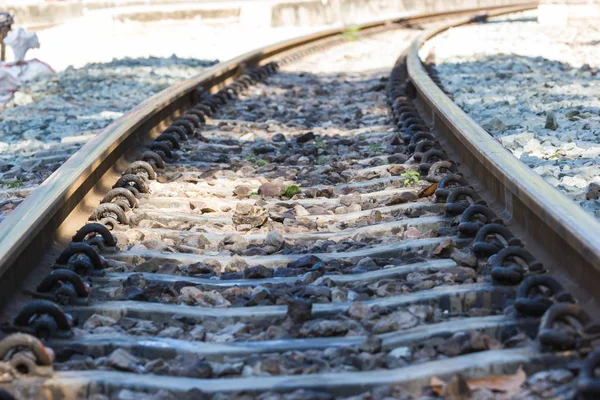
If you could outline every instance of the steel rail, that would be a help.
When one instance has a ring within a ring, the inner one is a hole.
[[[594,295],[596,301],[600,299],[597,284],[600,278],[600,223],[572,201],[543,180],[540,176],[505,149],[446,95],[430,78],[419,56],[419,50],[427,40],[451,28],[473,21],[465,17],[461,22],[455,21],[425,32],[413,41],[406,55],[408,77],[416,89],[417,102],[422,106],[426,115],[441,134],[453,152],[452,157],[461,162],[462,170],[481,185],[482,195],[496,211],[504,216],[513,230],[520,232],[539,259],[544,260],[546,266],[555,268],[555,272],[574,282],[568,282],[573,288],[582,287]],[[579,296],[591,309],[595,302],[589,298]],[[588,310],[597,313],[597,308]],[[492,12],[489,16],[498,15]]]
[[[0,291],[5,294],[0,301],[6,304],[8,296],[31,272],[34,266],[45,256],[49,262],[55,255],[60,243],[66,243],[77,227],[82,225],[91,211],[114,178],[126,167],[128,158],[132,157],[132,150],[150,142],[172,120],[181,115],[195,103],[201,93],[215,91],[249,68],[264,64],[273,58],[334,37],[344,32],[345,26],[285,41],[258,49],[212,67],[197,76],[181,82],[153,96],[113,123],[86,144],[56,171],[16,209],[0,225]],[[525,7],[512,5],[455,10],[450,12],[418,13],[407,14],[397,18],[380,20],[360,25],[362,31],[375,30],[389,25],[443,17],[455,17],[459,15],[491,10],[516,11]]]

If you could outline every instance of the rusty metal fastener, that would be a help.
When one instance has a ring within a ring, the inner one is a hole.
[[[15,333],[8,336],[0,341],[0,363],[3,363],[4,370],[8,366],[11,371],[16,375],[22,375],[44,377],[51,376],[53,372],[52,365],[54,358],[54,354],[48,349],[43,344],[39,339],[31,335],[23,333]],[[0,399],[5,399],[8,397],[1,397],[5,395],[0,393]]]
[[[594,323],[578,304],[560,303],[552,305],[544,314],[540,323],[540,327],[537,339],[542,345],[554,350],[571,350],[589,346],[591,341],[600,338],[600,325]],[[562,322],[562,327],[557,324]]]
[[[442,161],[438,161],[432,164],[427,173],[426,180],[432,183],[436,183],[440,181],[445,175],[450,174],[456,172],[456,168],[454,164],[449,161],[444,160]],[[446,172],[440,172],[444,170]]]
[[[156,180],[157,176],[155,171],[152,165],[145,161],[135,161],[128,166],[124,173],[125,174],[130,174],[141,175],[150,180]]]
[[[97,252],[93,247],[88,244],[84,243],[71,243],[59,256],[56,260],[57,264],[63,265],[67,265],[71,261],[73,257],[81,254],[88,258],[95,269],[105,269],[105,261]]]
[[[151,143],[150,148],[152,150],[168,159],[172,159],[173,158],[173,154],[170,147],[165,143],[163,142],[159,142],[155,141]]]
[[[146,181],[143,177],[139,175],[129,174],[123,174],[117,181],[113,186],[113,188],[124,187],[126,188],[132,186],[136,188],[139,192],[144,193],[148,193],[149,189],[148,185]],[[163,145],[166,146],[166,144]]]
[[[462,214],[471,204],[469,201],[469,197],[475,204],[486,205],[485,201],[481,200],[479,196],[472,187],[462,186],[463,187],[458,187],[451,190],[447,197],[445,207],[445,211],[448,216],[454,216]]]
[[[600,348],[597,348],[589,354],[582,362],[577,384],[578,400],[595,400],[600,398],[600,379],[595,375],[595,370],[600,367]]]
[[[435,140],[423,139],[418,142],[414,149],[413,158],[417,161],[421,161],[423,154],[431,149],[439,149],[440,147],[439,143]],[[412,137],[411,140],[412,142]]]
[[[198,114],[189,111],[184,115],[179,118],[181,120],[189,121],[193,124],[195,128],[200,128],[205,121],[204,115],[200,114],[202,113]],[[181,140],[185,140],[185,137],[184,139]]]
[[[121,187],[119,188],[111,189],[104,197],[101,201],[101,204],[108,203],[112,203],[116,204],[122,208],[124,212],[127,212],[134,208],[138,207],[138,200],[130,190]]]
[[[162,133],[170,133],[178,135],[180,140],[187,140],[188,138],[186,131],[187,130],[180,126],[170,126]]]
[[[90,289],[89,285],[83,281],[79,275],[70,269],[56,269],[45,278],[38,286],[35,292],[29,293],[35,297],[41,298],[65,305],[87,305],[89,301]]]
[[[89,219],[95,221],[101,221],[103,224],[105,219],[112,219],[119,222],[119,224],[125,225],[129,224],[129,220],[124,211],[122,207],[117,204],[113,203],[102,203],[91,214]],[[114,223],[111,228],[115,228]]]
[[[72,336],[72,317],[64,312],[56,303],[46,300],[34,300],[23,307],[21,311],[17,316],[12,324],[4,324],[2,328],[5,332],[13,333],[14,332],[20,332],[34,335],[39,338],[46,339],[51,337],[60,338],[68,338]]]
[[[542,263],[535,259],[531,253],[519,246],[510,246],[501,250],[496,254],[491,256],[488,261],[492,268],[491,275],[494,281],[501,284],[511,285],[515,285],[521,282],[525,277],[527,272],[532,272],[539,273],[543,272],[543,267]],[[527,271],[515,261],[509,261],[510,258],[522,260],[527,266]]]
[[[481,228],[486,224],[494,223],[503,224],[503,220],[496,217],[493,211],[489,207],[479,204],[472,204],[461,214],[461,221],[458,227],[459,233],[459,237],[466,238],[474,237]]]
[[[93,241],[95,245],[98,235],[102,238],[103,244],[106,246],[113,247],[117,245],[117,238],[103,225],[99,223],[88,223],[78,230],[76,234],[72,238],[72,242],[84,242],[87,244],[93,244],[89,241]]]
[[[520,239],[516,238],[508,228],[503,225],[495,223],[484,225],[477,233],[472,246],[475,253],[479,256],[486,256],[488,257],[498,252],[503,248],[508,246],[522,246]],[[506,246],[502,241],[495,239],[500,236],[507,244]]]
[[[517,290],[514,306],[518,313],[525,316],[529,316],[538,317],[543,315],[550,306],[557,302],[564,302],[571,303],[575,301],[569,293],[565,291],[561,284],[552,277],[544,275],[533,275],[527,277],[522,281]]]
[[[431,149],[423,153],[420,161],[419,170],[422,174],[427,174],[433,164],[438,161],[442,161],[448,159],[447,155],[441,150],[437,149]]]
[[[175,121],[170,125],[173,126],[178,126],[184,128],[189,136],[194,136],[195,132],[195,128],[194,124],[190,121],[186,119],[182,119],[180,118]]]
[[[415,134],[410,138],[409,147],[409,152],[414,152],[418,143],[423,140],[428,140],[435,141],[436,139],[434,135],[430,133],[426,132],[420,132]]]
[[[438,184],[435,194],[436,198],[436,202],[446,202],[451,190],[458,187],[467,187],[468,183],[465,178],[461,175],[457,174],[448,174],[441,179]],[[424,135],[430,135],[429,133]]]
[[[172,149],[180,149],[181,147],[179,143],[178,139],[175,135],[168,133],[162,133],[162,134],[158,136],[155,140],[155,141],[160,142],[164,142],[168,144],[171,148]]]
[[[141,160],[148,162],[152,166],[156,173],[157,168],[158,169],[163,169],[165,168],[165,164],[163,159],[159,154],[155,152],[150,150],[147,150],[143,152],[141,156]]]

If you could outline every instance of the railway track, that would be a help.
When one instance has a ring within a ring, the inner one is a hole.
[[[493,147],[485,154],[486,139],[471,140],[473,128],[452,106],[418,60],[418,47],[428,37],[452,25],[485,19],[473,11],[368,24],[359,32],[334,30],[258,51],[219,66],[148,101],[85,146],[2,223],[14,229],[1,235],[0,248],[3,296],[3,329],[8,335],[0,344],[5,374],[2,386],[17,398],[213,399],[448,398],[596,398],[598,384],[593,373],[600,354],[592,351],[598,334],[593,303],[586,291],[600,248],[571,211],[577,207],[553,197],[536,199],[537,182],[511,161],[499,163]],[[407,48],[390,74],[381,48]],[[508,170],[524,178],[502,186],[493,182]],[[486,9],[489,15],[532,7]],[[557,265],[570,256],[574,264]],[[556,209],[542,209],[550,201]]]

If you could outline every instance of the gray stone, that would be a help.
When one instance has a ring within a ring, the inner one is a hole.
[[[83,326],[84,329],[93,329],[102,326],[113,326],[118,322],[111,317],[94,314],[86,320]]]
[[[372,329],[373,333],[385,333],[398,330],[407,329],[413,327],[417,325],[419,321],[414,315],[407,311],[400,310],[386,316],[381,317],[381,319],[375,323]]]
[[[277,249],[277,250],[281,249],[284,245],[285,242],[283,236],[278,232],[273,230],[268,233],[265,240],[265,244],[269,246],[271,246]]]
[[[299,299],[297,299],[288,303],[287,317],[292,321],[296,323],[302,323],[308,321],[312,318],[312,304],[311,302]]]
[[[304,324],[300,330],[300,335],[304,337],[326,337],[343,335],[347,333],[349,329],[349,325],[347,321],[331,320],[316,320],[314,321],[309,321]]]
[[[108,356],[107,363],[110,366],[114,368],[122,371],[137,372],[142,372],[142,367],[138,364],[140,364],[140,360],[136,357],[132,355],[124,349],[120,348],[115,350]]]
[[[242,235],[236,234],[230,234],[225,237],[219,244],[219,249],[224,250],[228,250],[232,252],[238,253],[248,248],[248,243]]]
[[[283,185],[276,183],[265,183],[260,186],[258,190],[258,194],[262,196],[264,198],[276,197],[280,197],[283,191]]]
[[[548,112],[546,117],[545,128],[548,129],[555,131],[557,130],[559,126],[555,115],[553,112]]]

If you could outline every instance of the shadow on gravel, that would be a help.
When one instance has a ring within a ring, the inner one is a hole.
[[[537,22],[539,18],[535,17],[530,17],[516,18],[507,17],[503,18],[496,18],[493,20],[489,20],[484,23],[489,24],[499,24],[514,23],[533,22]]]
[[[234,102],[218,114],[217,118],[238,119],[262,123],[277,121],[280,126],[295,129],[317,129],[328,130],[333,133],[385,124],[389,122],[389,112],[386,103],[386,89],[388,71],[370,73],[366,78],[364,74],[322,74],[281,72],[269,78],[267,87],[261,83],[259,87],[268,89],[268,97],[263,89]],[[229,110],[235,110],[232,114]]]

